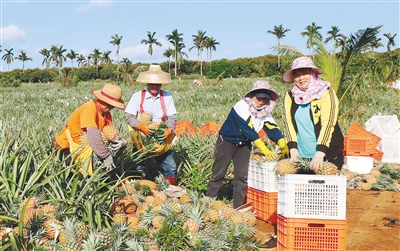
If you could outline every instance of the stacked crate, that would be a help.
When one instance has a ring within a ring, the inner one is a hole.
[[[204,137],[208,134],[213,135],[214,135],[218,134],[220,129],[221,129],[222,125],[217,123],[212,122],[208,122],[204,124],[200,127],[201,136]]]
[[[397,115],[391,115],[389,116],[374,116],[369,119],[364,125],[365,125],[366,130],[381,138],[381,142],[379,144],[377,148],[383,155],[381,159],[382,162],[389,163],[400,164],[400,124]]]
[[[248,183],[247,198],[247,202],[251,202],[252,207],[254,213],[256,213],[257,218],[267,222],[271,224],[276,224],[277,220],[277,210],[278,188],[278,183],[277,176],[275,173],[275,169],[277,162],[261,162],[253,160],[249,161]]]
[[[183,136],[184,134],[188,134],[189,136],[193,136],[197,134],[199,132],[197,128],[187,120],[181,120],[176,123],[175,134],[178,136]]]
[[[278,197],[277,220],[277,250],[346,250],[346,176],[320,175],[311,175],[289,174],[278,178]]]
[[[384,153],[377,148],[381,140],[381,138],[374,134],[368,131],[361,126],[355,122],[353,122],[346,133],[344,137],[344,158],[345,162],[349,167],[351,171],[359,173],[369,173],[373,166],[373,160],[381,161],[383,154]]]

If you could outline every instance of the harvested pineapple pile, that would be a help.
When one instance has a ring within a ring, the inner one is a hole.
[[[177,197],[171,197],[167,195],[171,187],[166,179],[161,174],[154,182],[146,180],[126,180],[119,188],[117,193],[121,194],[114,201],[110,214],[112,221],[111,227],[100,230],[92,229],[79,218],[69,218],[61,219],[60,214],[56,207],[51,204],[39,205],[40,199],[33,197],[21,203],[21,208],[26,213],[18,215],[23,218],[23,229],[0,228],[0,236],[2,240],[22,234],[38,247],[43,247],[47,250],[97,250],[153,250],[254,250],[258,250],[259,246],[269,240],[269,234],[257,231],[255,227],[256,215],[250,211],[238,212],[222,201],[202,196],[194,192],[183,192]]]
[[[370,174],[360,174],[349,171],[349,168],[345,165],[342,169],[342,174],[347,176],[347,189],[355,189],[367,191],[371,190],[382,191],[400,191],[400,165],[391,165],[386,163],[384,164],[378,165],[371,169]]]

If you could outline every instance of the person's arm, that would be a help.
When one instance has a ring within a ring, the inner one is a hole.
[[[111,154],[109,150],[104,143],[100,132],[97,128],[93,127],[89,127],[87,128],[86,129],[88,142],[93,151],[99,158],[103,160],[105,159]]]
[[[332,138],[333,133],[337,122],[339,106],[338,108],[338,100],[333,89],[329,89],[323,96],[321,100],[321,105],[320,109],[321,113],[320,119],[321,125],[321,130],[318,137],[317,142],[317,150],[326,154],[328,148],[329,148]]]
[[[293,125],[293,120],[291,112],[292,103],[293,101],[287,92],[285,98],[284,103],[284,107],[283,120],[285,135],[289,149],[293,149],[293,148],[297,149],[297,135],[294,124]]]

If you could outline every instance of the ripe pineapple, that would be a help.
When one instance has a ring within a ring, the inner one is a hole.
[[[185,193],[181,195],[179,199],[182,204],[187,202],[191,202],[192,200],[192,199],[189,194]]]
[[[336,165],[332,163],[325,161],[324,160],[322,167],[323,168],[318,169],[316,173],[318,175],[336,175],[338,174],[338,170]]]
[[[286,174],[293,174],[297,173],[300,169],[300,167],[296,164],[291,163],[290,159],[288,158],[286,159],[279,160],[276,166],[276,170],[277,172],[280,176],[284,176]]]
[[[218,210],[213,209],[211,208],[212,209],[207,209],[205,210],[203,216],[204,214],[204,221],[207,222],[215,222],[219,220],[219,215]]]
[[[46,237],[51,240],[55,239],[59,234],[62,228],[62,225],[60,221],[54,218],[49,218],[51,219],[46,219],[43,224],[43,226],[45,230]]]
[[[152,121],[152,114],[149,112],[144,112],[142,113],[138,112],[137,117],[137,118],[140,124],[141,123],[148,123]]]
[[[122,205],[123,203],[124,210],[126,214],[132,214],[136,212],[137,207],[132,197],[133,196],[126,195],[120,202]]]
[[[76,239],[78,243],[82,243],[83,240],[88,236],[89,232],[89,228],[84,222],[77,220],[75,223],[75,229]]]
[[[242,213],[242,214],[244,218],[244,222],[249,226],[255,226],[257,218],[256,220],[256,214],[254,212],[250,211],[246,211]]]
[[[33,208],[26,208],[25,211],[25,213],[23,217],[23,226],[26,227],[27,227],[30,222],[41,212],[37,210],[39,209]],[[19,221],[22,215],[22,211],[19,215]]]
[[[158,215],[154,217],[152,221],[152,223],[153,227],[157,229],[161,229],[162,226],[165,219],[165,217],[161,215]]]
[[[108,141],[113,141],[119,137],[119,131],[115,127],[111,125],[108,125],[103,128],[102,133]]]
[[[61,246],[61,251],[81,251],[82,249],[81,244],[74,242],[69,242]]]
[[[148,180],[142,179],[138,181],[140,185],[141,186],[143,187],[145,185],[149,186],[151,189],[152,190],[157,190],[157,184],[155,182]]]
[[[126,213],[122,211],[121,212],[117,212],[114,214],[113,214],[112,218],[114,223],[117,224],[122,224],[126,222],[127,218]]]
[[[54,205],[50,203],[44,205],[42,205],[37,208],[42,212],[46,218],[55,218],[56,216],[57,211],[57,207]]]
[[[86,132],[82,132],[80,135],[80,145],[83,147],[85,147],[89,145],[87,137],[87,133]]]
[[[183,226],[184,230],[186,228],[192,233],[197,233],[200,229],[202,226],[204,221],[204,217],[202,215],[204,209],[200,203],[196,203],[191,207],[187,213],[188,219],[184,222]]]
[[[245,219],[242,213],[238,211],[234,211],[231,215],[229,219],[229,223],[230,221],[231,225],[234,225],[240,223],[245,223]]]
[[[136,215],[132,214],[128,214],[127,217],[127,222],[129,226],[129,227],[133,227],[138,225],[139,223],[139,219]]]
[[[113,237],[111,231],[108,229],[106,228],[96,234],[95,237],[98,241],[99,242],[101,247],[103,248],[107,248],[113,241]],[[106,250],[108,249],[104,249],[102,250]]]

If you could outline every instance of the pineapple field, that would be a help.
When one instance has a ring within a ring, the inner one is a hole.
[[[126,148],[114,155],[117,168],[110,172],[105,172],[98,163],[91,176],[81,174],[79,166],[65,164],[51,146],[51,139],[60,132],[74,109],[94,97],[90,91],[103,88],[104,82],[79,83],[74,86],[64,86],[60,83],[24,84],[18,87],[5,87],[0,89],[0,178],[0,250],[124,250],[147,251],[198,250],[263,250],[263,246],[276,231],[275,226],[259,220],[251,210],[234,210],[231,203],[233,184],[234,166],[230,167],[224,180],[223,186],[217,198],[204,197],[210,175],[216,134],[193,134],[185,133],[177,138],[172,149],[178,166],[177,186],[169,186],[168,182],[160,173],[150,156],[153,150],[160,145],[153,139],[142,139],[147,151],[134,151],[123,111],[112,109],[114,127],[105,128],[102,135],[105,143],[118,137],[125,138],[128,142]],[[400,173],[399,165],[377,162],[369,174],[360,175],[344,168],[340,174],[348,179],[346,208],[347,218],[347,250],[400,250],[400,195],[399,191]],[[235,79],[231,78],[198,86],[193,85],[193,79],[175,79],[172,84],[162,87],[173,95],[178,114],[178,120],[188,120],[196,129],[209,122],[222,124],[233,105],[249,90],[256,79]],[[372,83],[367,83],[352,93],[341,97],[339,121],[344,134],[352,122],[363,124],[372,116],[379,114],[399,115],[398,90]],[[308,163],[303,162],[292,165],[285,160],[277,160],[278,164],[276,170],[277,175],[284,175],[307,170]],[[123,99],[126,103],[133,93],[146,87],[140,84],[133,85],[119,84],[123,91]],[[273,78],[265,78],[281,97],[292,87]],[[279,101],[272,114],[282,129],[283,100]],[[327,165],[318,175],[339,175],[336,169]],[[255,152],[252,157],[253,161],[264,162],[263,158]],[[146,165],[146,170],[137,170],[138,165]],[[379,90],[383,95],[368,95]],[[88,143],[83,134],[80,141]],[[154,125],[156,129],[164,125]],[[93,157],[94,164],[99,162]]]

